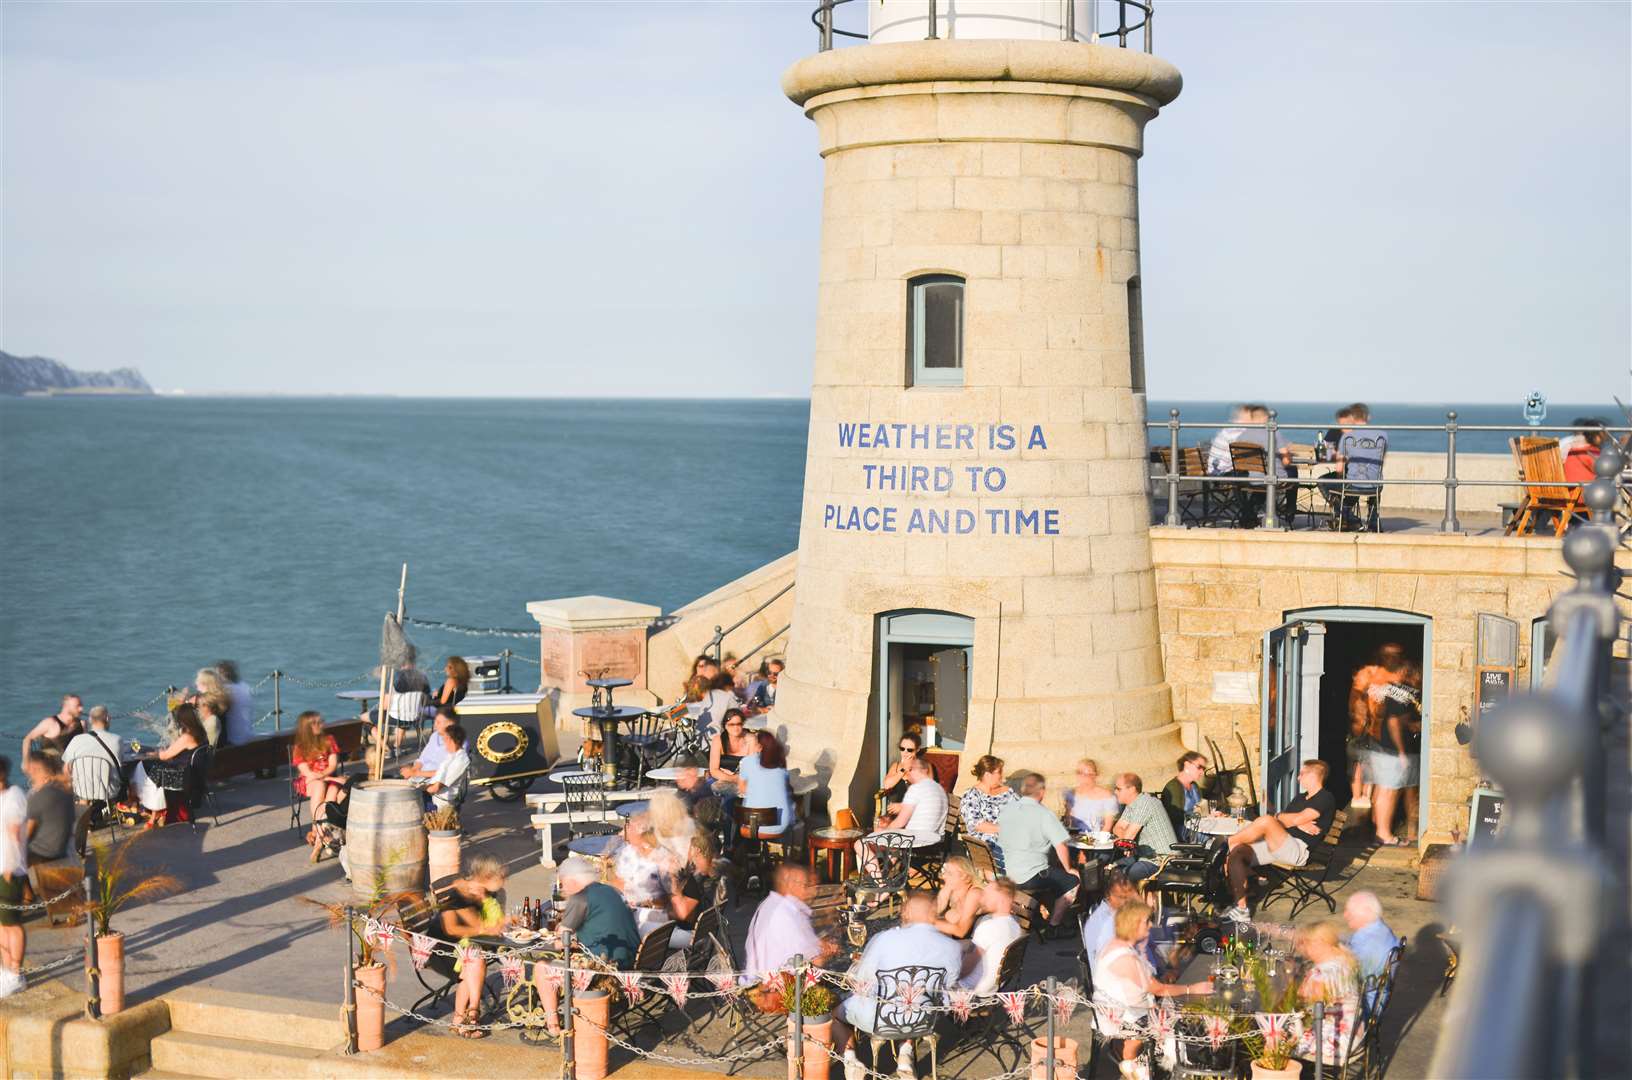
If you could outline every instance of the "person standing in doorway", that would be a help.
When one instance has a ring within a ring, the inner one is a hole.
[[[1404,646],[1394,641],[1380,646],[1374,663],[1358,670],[1350,693],[1351,731],[1363,736],[1364,746],[1361,754],[1372,786],[1371,801],[1372,818],[1379,842],[1388,847],[1405,843],[1394,834],[1394,819],[1400,803],[1400,792],[1405,790],[1408,824],[1416,818],[1417,750],[1420,746],[1421,716],[1421,667],[1407,659]]]

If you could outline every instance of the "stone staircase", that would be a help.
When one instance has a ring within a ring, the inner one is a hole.
[[[166,995],[171,1029],[151,1040],[151,1068],[136,1075],[153,1080],[176,1078],[286,1078],[378,1075],[362,1063],[333,1056],[344,1043],[344,1029],[335,1006],[203,988],[188,988]]]

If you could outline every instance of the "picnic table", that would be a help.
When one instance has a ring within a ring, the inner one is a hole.
[[[541,866],[555,867],[554,848],[558,842],[556,829],[567,824],[571,820],[585,820],[585,813],[579,812],[569,815],[565,810],[566,794],[564,790],[557,790],[527,794],[525,800],[531,812],[531,825],[540,832]],[[607,803],[621,803],[648,800],[660,789],[656,787],[617,789],[608,787],[604,794]],[[605,821],[620,822],[623,818],[616,807],[609,807],[604,816]],[[547,778],[559,783],[559,778],[574,772],[582,774],[589,770],[562,770],[551,774]]]

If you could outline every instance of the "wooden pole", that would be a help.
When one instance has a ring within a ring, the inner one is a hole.
[[[375,756],[370,771],[371,779],[380,779],[384,776],[389,730],[386,722],[388,681],[392,674],[382,660],[379,707],[377,719]],[[396,611],[397,626],[401,632],[405,611],[405,594],[408,563],[403,563],[401,569]]]

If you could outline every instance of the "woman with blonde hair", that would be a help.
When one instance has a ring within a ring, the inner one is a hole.
[[[633,913],[637,929],[641,937],[670,919],[669,904],[669,855],[659,848],[649,811],[632,815],[626,823],[621,844],[616,847],[611,860],[611,875],[608,883],[617,889]]]
[[[1099,783],[1100,770],[1096,760],[1084,756],[1077,762],[1075,785],[1062,793],[1065,823],[1072,831],[1087,832],[1109,831],[1122,808],[1113,793]]]
[[[690,858],[693,840],[697,827],[685,804],[676,791],[669,789],[660,789],[650,797],[646,811],[658,847],[677,870]]]
[[[937,893],[934,928],[955,939],[964,939],[968,937],[980,912],[982,890],[985,883],[977,873],[972,863],[964,856],[952,856],[944,861],[942,869],[943,884]]]
[[[435,705],[457,706],[467,695],[471,678],[471,671],[467,661],[459,656],[451,656],[447,659],[444,669],[445,679],[435,698]]]
[[[976,784],[964,791],[960,799],[961,820],[963,828],[985,841],[992,853],[994,865],[1000,873],[1003,868],[1002,853],[996,841],[998,830],[997,819],[1004,807],[1017,800],[1019,796],[1006,784],[1004,759],[988,754],[978,758],[971,771]]]
[[[1310,966],[1300,986],[1300,996],[1306,1001],[1321,1000],[1326,1006],[1326,1022],[1323,1026],[1321,1051],[1324,1061],[1342,1067],[1350,1047],[1358,1045],[1364,1034],[1360,1013],[1360,986],[1358,961],[1343,943],[1345,926],[1334,920],[1322,920],[1300,928],[1296,940],[1296,951]],[[1306,1028],[1299,1040],[1297,1056],[1314,1060],[1316,1047],[1312,1028]]]
[[[1192,984],[1169,984],[1156,979],[1154,969],[1145,955],[1145,946],[1150,930],[1152,908],[1139,900],[1130,900],[1117,910],[1114,920],[1114,937],[1105,946],[1099,955],[1093,1001],[1098,1015],[1107,1015],[1114,1010],[1124,1018],[1124,1030],[1101,1032],[1107,1039],[1123,1038],[1122,1061],[1118,1064],[1122,1076],[1140,1076],[1143,1063],[1138,1060],[1142,1045],[1141,1040],[1123,1035],[1127,1024],[1134,1024],[1148,1016],[1155,1006],[1155,997],[1175,997],[1193,993],[1209,993],[1213,987],[1210,980]]]

